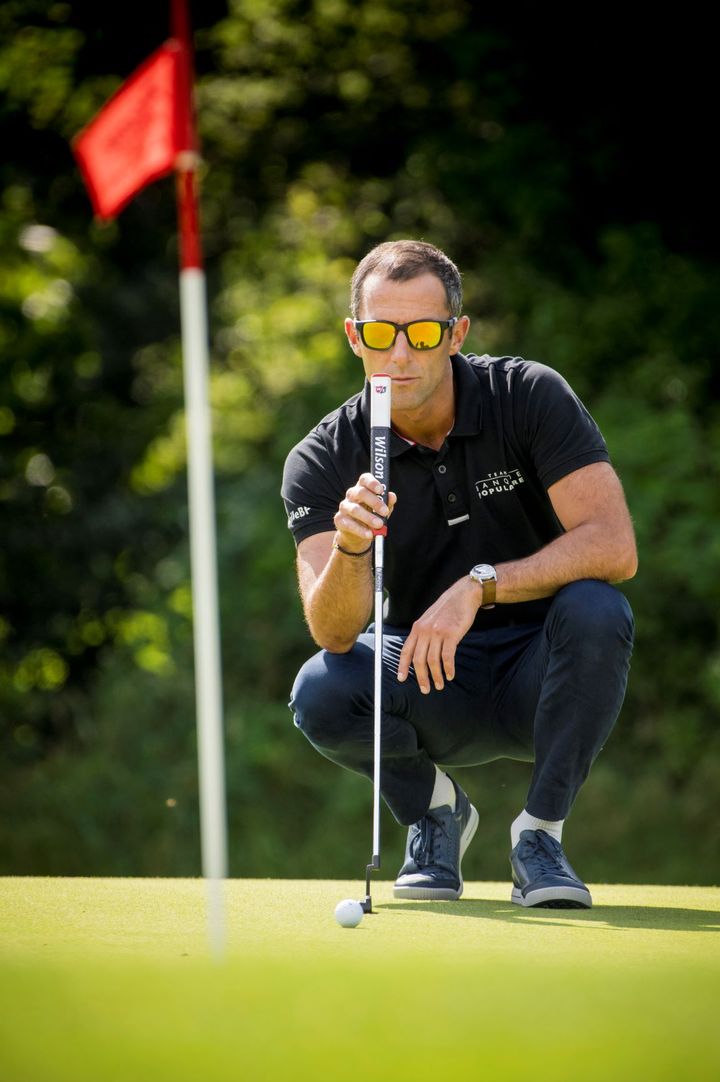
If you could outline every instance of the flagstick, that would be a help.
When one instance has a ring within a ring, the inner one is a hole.
[[[207,883],[209,939],[214,956],[221,957],[225,943],[223,881],[227,875],[227,840],[214,498],[210,412],[208,400],[208,337],[205,278],[203,274],[196,183],[198,160],[192,98],[192,46],[187,0],[170,0],[173,38],[151,56],[74,141],[74,149],[96,212],[101,219],[111,220],[144,185],[175,167],[180,241],[180,297],[187,440],[191,565],[202,858],[203,874]]]
[[[225,923],[223,886],[228,864],[220,650],[211,424],[208,397],[208,336],[206,290],[200,236],[197,189],[197,141],[192,100],[193,56],[188,0],[171,0],[171,23],[173,36],[181,45],[179,73],[179,105],[180,145],[185,148],[176,161],[178,214],[180,242],[180,294],[187,436],[194,636],[202,859],[203,875],[206,881],[209,942],[216,960],[223,956],[225,945]]]
[[[195,156],[187,153],[178,163],[177,183],[181,246],[180,295],[187,440],[195,670],[200,799],[202,866],[207,888],[209,942],[215,958],[222,957],[225,947],[225,927],[223,881],[227,875],[227,840],[216,548],[214,492],[210,413],[208,397],[208,334],[205,277],[201,264],[195,177]]]

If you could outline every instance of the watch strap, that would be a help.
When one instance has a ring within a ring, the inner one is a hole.
[[[494,566],[489,564],[476,564],[470,571],[470,578],[482,586],[482,602],[480,606],[481,609],[490,609],[494,607],[496,603],[496,584],[497,574]]]

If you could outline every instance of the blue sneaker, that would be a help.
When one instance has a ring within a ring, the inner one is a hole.
[[[511,902],[527,907],[566,908],[591,908],[592,900],[589,890],[576,874],[566,858],[561,845],[546,830],[522,830],[519,842],[512,851],[510,857],[513,881]]]
[[[477,829],[479,818],[477,811],[457,784],[453,781],[456,793],[456,806],[453,812],[448,804],[428,811],[424,817],[409,828],[404,863],[399,872],[394,888],[394,897],[427,900],[457,900],[463,893],[461,860]]]

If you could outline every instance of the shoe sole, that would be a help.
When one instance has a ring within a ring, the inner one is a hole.
[[[406,899],[435,901],[456,900],[461,897],[464,887],[461,865],[462,859],[476,832],[479,822],[479,815],[474,806],[470,804],[470,815],[460,840],[459,868],[460,876],[460,884],[457,890],[450,888],[437,888],[413,886],[401,887],[394,886],[394,897]]]
[[[529,892],[525,897],[519,887],[513,887],[510,900],[515,904],[525,907],[533,907],[573,909],[587,909],[592,908],[592,897],[587,889],[568,887],[552,887],[542,888]]]

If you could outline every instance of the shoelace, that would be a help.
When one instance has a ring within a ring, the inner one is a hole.
[[[562,865],[550,838],[541,837],[536,833],[534,840],[525,842],[530,850],[525,862],[532,860],[538,867],[541,875],[547,873],[568,875]]]
[[[443,837],[449,838],[448,833],[440,821],[428,814],[420,821],[418,830],[411,844],[411,857],[419,867],[438,864],[439,852]]]

